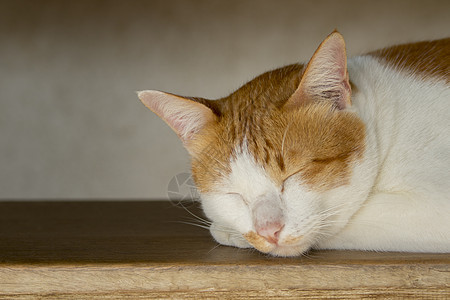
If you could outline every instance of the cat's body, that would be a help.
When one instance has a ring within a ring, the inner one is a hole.
[[[308,65],[292,65],[263,74],[225,98],[214,101],[197,98],[184,98],[156,91],[146,91],[139,94],[141,100],[167,122],[181,138],[192,157],[193,175],[199,190],[206,215],[212,220],[211,233],[219,243],[241,247],[253,247],[263,252],[283,256],[298,255],[311,248],[350,249],[391,251],[450,252],[450,133],[450,39],[395,47],[346,60],[345,45],[340,33],[334,32],[321,44]]]
[[[450,251],[450,90],[448,83],[450,72],[446,78],[430,78],[423,80],[424,74],[413,74],[411,70],[398,68],[391,64],[387,64],[372,56],[368,55],[349,59],[348,66],[350,79],[358,89],[352,96],[352,105],[366,125],[367,136],[365,156],[357,168],[371,183],[367,199],[345,228],[335,238],[323,241],[316,246],[323,248],[332,248],[378,250],[443,252]],[[450,42],[446,41],[447,52],[450,56]],[[434,53],[429,53],[428,59],[435,59]],[[363,181],[357,186],[364,186]],[[354,176],[358,176],[356,169]]]

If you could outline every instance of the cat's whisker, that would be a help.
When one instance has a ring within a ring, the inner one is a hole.
[[[361,220],[350,220],[349,223],[350,224],[357,226],[365,226],[379,229],[380,230],[390,231],[385,227],[387,226],[380,226],[380,224],[379,223],[375,221]],[[385,225],[389,225],[393,227],[391,228],[398,228],[398,226],[391,223],[386,223],[386,222],[382,224]]]
[[[330,219],[334,216],[337,215],[341,215],[342,213],[354,210],[354,207],[348,206],[345,202],[344,204],[333,206],[335,207],[331,207],[323,211],[318,214],[323,220],[332,221],[328,219]],[[358,208],[361,209],[363,208],[367,205],[364,203]],[[343,222],[348,222],[348,220],[347,220]]]
[[[181,207],[193,217],[199,221],[200,221],[206,224],[212,224],[212,222],[210,222],[210,221],[203,218],[195,214],[188,209],[183,205],[181,203]]]
[[[316,253],[313,251],[307,251],[301,254],[301,256],[302,256],[309,259],[314,259],[318,258],[318,256],[314,254]]]
[[[330,211],[335,211],[336,209],[349,206],[348,203],[339,203],[341,204],[336,204],[338,205],[333,206],[321,211],[321,213],[326,213]]]
[[[214,223],[206,219],[204,219],[198,216],[194,216],[190,215],[192,216],[186,216],[186,218],[198,221],[205,224],[208,224],[212,225],[210,224]]]
[[[281,154],[283,158],[284,156],[284,147],[287,134],[289,128],[292,122],[292,121],[288,123],[284,132],[283,135],[281,147]]]
[[[204,225],[194,223],[181,221],[177,221],[177,223],[185,224],[190,225],[201,228],[209,230],[209,227]]]
[[[241,234],[239,232],[232,230],[231,229],[226,227],[220,226],[215,225],[213,229],[224,233],[230,234],[229,235],[234,237],[243,238]]]
[[[209,254],[216,249],[222,245],[219,243],[216,244],[216,245],[207,252],[207,254]]]
[[[212,224],[211,222],[207,222],[203,221],[193,218],[188,218],[188,217],[183,220],[185,220],[189,222],[191,222],[207,226],[211,226]]]
[[[209,155],[207,159],[212,159],[219,164],[222,168],[227,169],[228,169],[228,166],[226,165],[221,161],[214,156],[215,153],[208,153]],[[206,165],[206,162],[204,161],[200,163],[202,163],[202,164]],[[207,146],[207,148],[211,148],[213,147]]]

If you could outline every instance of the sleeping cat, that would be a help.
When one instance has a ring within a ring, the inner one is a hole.
[[[192,157],[192,174],[198,189],[205,214],[211,221],[210,231],[216,241],[225,245],[253,248],[277,256],[297,256],[310,249],[350,249],[383,251],[450,252],[450,39],[396,46],[347,59],[344,38],[335,30],[323,41],[307,64],[294,64],[265,73],[252,80],[227,97],[216,100],[179,96],[158,91],[142,91],[137,94],[142,102],[166,122],[177,134]]]

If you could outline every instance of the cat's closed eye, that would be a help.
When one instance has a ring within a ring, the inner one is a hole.
[[[315,163],[324,164],[330,163],[337,160],[344,159],[349,156],[347,155],[338,155],[340,156],[326,157],[315,158],[311,160],[311,163]]]
[[[346,155],[337,155],[339,156],[327,157],[315,157],[311,159],[307,160],[307,162],[301,167],[292,172],[289,173],[283,180],[283,186],[285,182],[292,177],[302,172],[306,169],[308,165],[313,164],[315,164],[319,166],[321,165],[325,165],[332,162],[342,159],[346,159],[344,158],[348,156]]]

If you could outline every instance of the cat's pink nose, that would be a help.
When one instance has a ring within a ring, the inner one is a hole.
[[[257,233],[261,236],[263,237],[269,242],[273,244],[277,244],[279,239],[280,232],[281,232],[284,226],[284,224],[277,222],[271,222],[273,223],[268,223],[258,228],[256,228]]]

